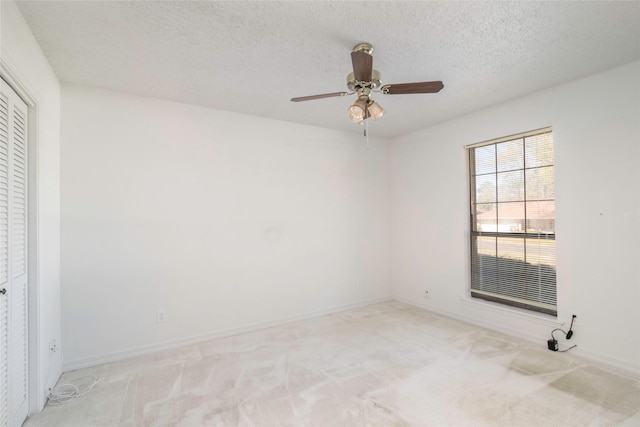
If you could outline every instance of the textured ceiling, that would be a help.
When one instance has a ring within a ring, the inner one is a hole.
[[[404,134],[469,112],[620,65],[640,58],[640,2],[339,2],[244,2],[174,2],[18,1],[19,8],[61,81],[325,127],[360,132],[360,127],[347,119],[347,110],[356,95],[296,103],[288,101],[293,97],[346,90],[345,79],[351,70],[350,51],[355,44],[365,41],[374,44],[374,68],[381,72],[383,84],[443,80],[445,87],[439,94],[403,95],[375,94],[374,98],[388,111],[383,118],[371,124],[371,134],[390,137]]]

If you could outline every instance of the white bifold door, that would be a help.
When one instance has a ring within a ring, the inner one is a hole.
[[[5,81],[0,78],[0,426],[21,426],[28,413],[28,372],[27,368],[28,354],[28,313],[27,260],[28,256],[27,237],[27,106]]]

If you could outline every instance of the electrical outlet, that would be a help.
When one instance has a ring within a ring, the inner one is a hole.
[[[429,289],[425,289],[424,292],[424,298],[429,299],[431,298],[430,290]]]
[[[159,309],[157,312],[156,319],[156,323],[160,324],[161,323],[165,323],[167,320],[167,315],[166,310],[162,309]]]
[[[56,352],[57,350],[57,344],[55,339],[51,339],[49,345],[50,353],[52,354]]]

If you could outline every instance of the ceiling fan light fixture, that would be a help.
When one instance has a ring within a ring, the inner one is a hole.
[[[350,120],[355,123],[360,123],[365,119],[366,115],[366,110],[367,106],[365,102],[360,99],[358,99],[354,104],[350,106],[348,111]]]
[[[373,101],[371,101],[368,105],[368,111],[373,120],[375,121],[381,117],[385,112],[385,111],[377,102]]]

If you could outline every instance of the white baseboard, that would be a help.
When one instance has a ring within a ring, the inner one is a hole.
[[[87,358],[68,361],[64,362],[62,368],[63,373],[79,369],[86,368],[130,358],[154,353],[179,347],[242,334],[264,329],[283,325],[298,321],[305,320],[321,316],[340,312],[373,304],[390,301],[393,298],[389,295],[340,306],[324,309],[298,316],[288,317],[266,322],[262,322],[251,324],[236,328],[232,328],[194,336],[172,340],[165,341],[150,345],[137,347],[125,350]]]
[[[250,324],[242,327],[234,328],[173,340],[92,357],[65,362],[62,366],[62,372],[91,367],[133,357],[141,356],[184,346],[242,334],[299,321],[344,311],[377,303],[393,300],[438,314],[509,335],[536,344],[540,344],[540,336],[518,329],[510,327],[507,323],[489,321],[433,307],[426,304],[419,304],[414,301],[398,296],[387,296],[317,311],[303,315],[279,319],[273,321]],[[576,356],[601,364],[605,367],[612,368],[624,374],[640,378],[640,365],[630,363],[605,355],[580,348],[571,351]],[[552,326],[563,322],[543,319],[529,319],[540,325],[547,325]],[[51,376],[47,382],[46,391],[58,381],[60,374]]]
[[[39,380],[35,396],[34,406],[30,406],[29,415],[35,414],[43,410],[49,396],[49,390],[56,386],[62,374],[62,358],[60,357],[56,363],[49,367],[49,373],[43,384]]]
[[[515,328],[510,327],[509,325],[503,322],[495,322],[484,319],[476,318],[448,310],[446,310],[425,304],[423,305],[409,299],[398,296],[394,296],[394,300],[448,317],[478,326],[504,333],[531,342],[536,343],[540,343],[540,337],[535,334]]]
[[[49,375],[43,388],[40,392],[40,396],[42,400],[38,402],[39,410],[38,412],[42,411],[49,397],[49,390],[55,386],[59,380],[62,373],[62,358],[60,358],[58,363],[50,369]]]
[[[419,304],[414,301],[398,296],[393,296],[394,300],[428,311],[468,323],[489,329],[509,335],[519,339],[523,339],[532,343],[541,345],[540,336],[523,330],[512,328],[509,325],[502,322],[494,322],[484,319],[477,318],[454,312],[433,307],[426,304]],[[572,350],[572,354],[579,357],[615,370],[622,374],[631,376],[635,378],[640,378],[640,364],[631,363],[615,358],[595,352],[576,347]],[[543,325],[547,322],[550,326],[562,324],[564,322],[534,318],[529,320],[539,325]],[[516,316],[520,314],[511,313]]]
[[[599,363],[604,367],[613,369],[619,373],[633,377],[640,380],[640,364],[629,363],[625,361],[605,355],[587,350],[580,347],[578,347],[571,351],[575,350],[575,354],[582,358]]]

